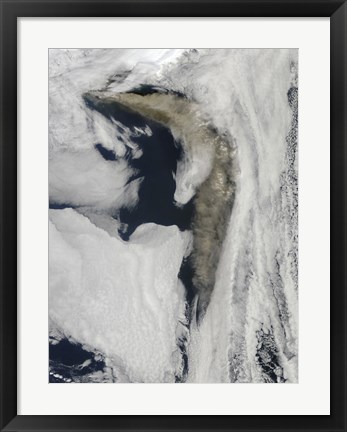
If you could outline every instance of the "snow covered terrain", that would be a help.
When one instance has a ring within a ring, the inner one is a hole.
[[[147,50],[95,49],[50,50],[49,75],[49,189],[50,193],[49,240],[50,382],[240,382],[298,382],[298,274],[297,202],[298,182],[297,151],[298,67],[296,50],[279,49]],[[77,361],[64,362],[68,351]]]

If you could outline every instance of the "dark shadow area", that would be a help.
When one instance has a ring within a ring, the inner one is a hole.
[[[147,84],[143,84],[129,91],[128,93],[132,93],[144,96],[150,94],[160,93],[165,94],[172,94],[175,96],[183,98],[187,98],[185,94],[181,92],[177,91],[170,90],[170,91],[162,87]]]

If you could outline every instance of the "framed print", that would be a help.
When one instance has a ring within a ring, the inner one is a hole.
[[[277,2],[103,2],[9,1],[1,1],[2,44],[1,229],[1,430],[291,430],[346,431],[345,287],[346,5],[344,1]]]

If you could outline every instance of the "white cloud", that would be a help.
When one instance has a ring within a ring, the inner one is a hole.
[[[139,382],[173,382],[175,372],[179,370],[181,361],[176,344],[176,331],[179,319],[184,315],[184,293],[177,277],[182,260],[189,242],[189,233],[181,233],[176,226],[164,227],[153,224],[142,225],[137,229],[128,243],[111,236],[91,223],[88,219],[71,209],[50,211],[50,233],[49,312],[52,319],[65,333],[81,343],[93,347],[106,355],[115,366],[123,368],[128,379]]]

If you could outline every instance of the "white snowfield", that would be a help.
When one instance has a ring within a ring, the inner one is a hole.
[[[296,201],[297,186],[291,179],[297,176],[296,144],[294,148],[294,162],[289,158],[287,137],[291,127],[292,115],[286,93],[296,82],[297,50],[250,50],[50,50],[50,196],[55,202],[86,206],[93,215],[86,217],[72,209],[50,210],[49,265],[49,310],[51,322],[65,335],[106,356],[118,381],[141,382],[172,382],[182,373],[183,361],[176,342],[185,332],[185,290],[177,276],[183,259],[190,249],[191,233],[181,231],[175,226],[167,227],[148,224],[138,227],[128,242],[123,242],[115,232],[117,223],[109,220],[107,215],[121,207],[137,205],[139,181],[125,185],[133,172],[122,157],[127,147],[136,154],[137,149],[128,131],[121,130],[118,125],[87,109],[81,96],[85,91],[102,90],[121,93],[145,82],[185,93],[199,104],[201,113],[236,148],[237,182],[236,197],[219,265],[211,302],[199,327],[193,322],[187,344],[189,364],[187,382],[263,382],[263,377],[255,356],[260,345],[256,332],[271,334],[276,344],[278,360],[286,382],[298,382],[297,206]],[[210,166],[210,158],[187,155],[179,164],[176,177],[178,205],[186,202],[203,180],[201,166]],[[97,141],[121,158],[111,163],[102,159],[92,148]]]

